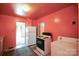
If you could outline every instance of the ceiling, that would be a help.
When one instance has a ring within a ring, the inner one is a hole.
[[[14,9],[13,4],[1,3],[0,4],[0,14],[13,16],[24,17],[26,18],[37,19],[44,16],[49,14],[52,13],[56,12],[57,11],[62,9],[71,5],[77,5],[73,3],[68,4],[70,3],[36,3],[28,4],[31,8],[31,10],[24,16],[19,16],[14,13]]]

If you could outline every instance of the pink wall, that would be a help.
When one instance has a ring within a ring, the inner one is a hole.
[[[61,10],[58,11],[54,13],[52,13],[49,15],[43,17],[39,19],[33,20],[33,26],[38,26],[38,24],[42,21],[46,22],[45,23],[45,32],[50,32],[54,35],[52,37],[54,38],[51,40],[56,40],[58,36],[64,36],[77,38],[77,6],[73,5],[71,6],[70,6]],[[55,17],[56,18],[59,19],[59,22],[57,23],[54,22]],[[74,25],[72,25],[72,21],[75,20],[76,22],[76,24]]]
[[[79,3],[78,5],[78,40],[79,38]],[[78,57],[79,55],[79,41],[78,43]]]
[[[79,37],[79,3],[78,5],[78,39]]]
[[[16,45],[16,21],[24,22],[28,25],[30,26],[31,24],[31,20],[18,17],[8,16],[4,15],[0,15],[0,35],[5,37],[4,42],[4,50],[10,47],[15,47]]]

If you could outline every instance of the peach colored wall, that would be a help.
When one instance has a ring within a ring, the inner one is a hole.
[[[9,16],[5,15],[0,15],[0,35],[5,37],[4,42],[4,50],[7,48],[11,47],[15,47],[16,45],[16,21],[23,22],[24,22],[28,25],[31,26],[31,20],[30,19],[26,19],[18,17]]]
[[[54,38],[52,39],[53,41],[58,39],[57,38],[58,36],[62,36],[71,37],[77,38],[77,33],[78,35],[77,28],[77,12],[78,14],[77,10],[77,6],[73,5],[71,6],[70,6],[58,11],[50,14],[50,15],[45,16],[35,20],[33,20],[33,26],[37,26],[38,28],[38,24],[42,21],[46,22],[45,23],[45,32],[50,32],[54,35],[52,37]],[[59,19],[59,22],[57,23],[54,22],[54,19]],[[72,25],[72,21],[76,21],[76,24],[74,25]],[[48,12],[49,12],[49,11],[48,10]]]
[[[79,37],[79,3],[78,5],[78,39]]]
[[[79,3],[78,5],[78,40],[79,38]],[[78,57],[79,55],[79,41],[78,43]]]

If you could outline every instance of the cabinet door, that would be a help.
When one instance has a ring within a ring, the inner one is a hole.
[[[28,27],[28,37],[29,35],[28,39],[29,37],[28,41],[28,45],[31,45],[36,44],[36,27]]]

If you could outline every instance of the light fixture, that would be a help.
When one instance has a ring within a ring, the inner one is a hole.
[[[27,12],[29,12],[31,8],[30,7],[29,5],[25,4],[15,4],[15,5],[14,9],[16,14],[21,16],[25,16]]]
[[[25,13],[22,9],[21,7],[17,7],[15,10],[15,11],[17,15],[21,15],[21,16],[25,15]]]
[[[25,12],[29,12],[31,8],[29,5],[25,4],[24,3],[23,7],[22,7]]]
[[[55,23],[59,23],[60,21],[60,19],[59,18],[55,18],[54,21]]]

